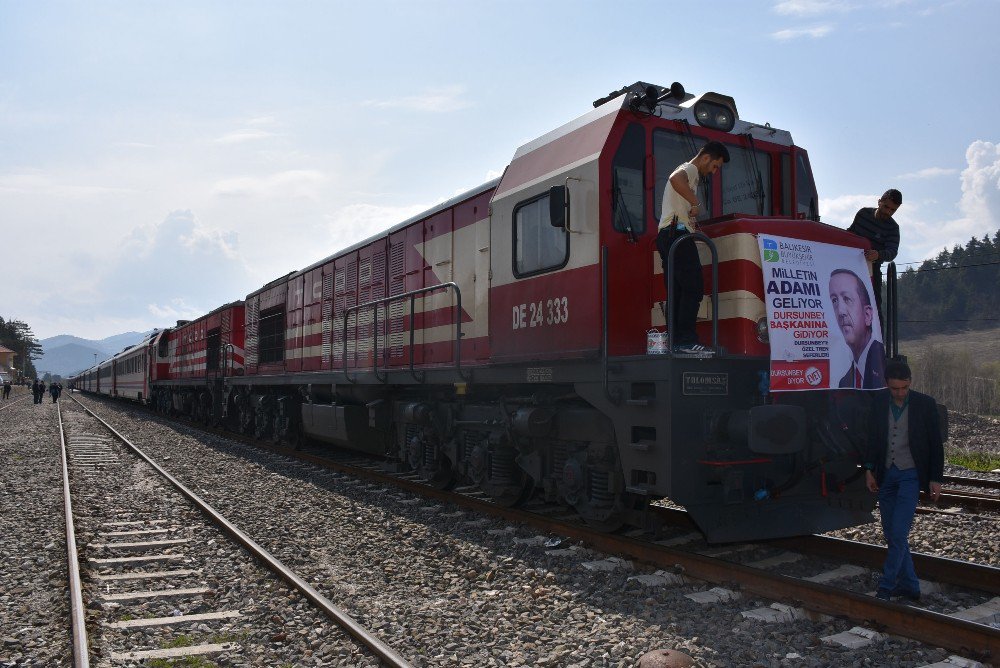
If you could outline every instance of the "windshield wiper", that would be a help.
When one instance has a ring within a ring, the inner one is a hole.
[[[615,171],[613,183],[613,189],[615,196],[615,201],[617,202],[616,213],[626,232],[628,240],[633,243],[637,243],[637,237],[634,230],[630,213],[625,202],[621,189],[618,184],[618,175]]]

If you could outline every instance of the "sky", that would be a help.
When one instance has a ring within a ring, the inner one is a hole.
[[[1000,228],[1000,50],[994,45],[1000,22],[1000,0],[792,0],[715,2],[556,0],[264,1],[0,0],[0,317],[28,322],[39,340],[65,333],[91,339],[161,327],[202,314],[501,174],[519,146],[589,111],[593,100],[636,80],[666,85],[679,80],[691,94],[712,91],[735,97],[741,119],[783,128],[810,154],[824,222],[844,227],[888,187],[902,190],[900,263],[917,262]]]

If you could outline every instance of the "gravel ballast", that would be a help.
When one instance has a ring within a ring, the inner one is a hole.
[[[487,666],[632,667],[644,653],[657,648],[677,649],[693,657],[697,666],[921,666],[946,659],[948,652],[895,636],[858,651],[829,645],[820,639],[855,626],[844,620],[799,620],[779,625],[746,620],[739,612],[770,605],[772,601],[750,598],[712,605],[697,604],[684,595],[716,586],[698,581],[679,585],[646,586],[633,577],[653,570],[629,564],[608,572],[587,570],[582,563],[608,557],[566,542],[547,546],[531,529],[467,512],[269,454],[225,439],[162,423],[126,406],[84,399],[150,455],[303,577],[417,666]],[[996,536],[990,525],[959,517],[935,517],[917,522],[913,535],[916,550],[996,564]],[[53,582],[46,624],[14,614],[12,627],[33,626],[49,645],[61,645],[65,623],[55,607],[62,589],[59,577],[65,557],[61,543],[46,552],[46,541],[39,537],[2,546],[16,561],[40,554],[44,563],[36,566]],[[61,663],[20,663],[30,654],[19,648],[17,659],[6,645],[0,649],[0,665],[57,665]],[[882,544],[878,524],[840,533]],[[21,507],[21,523],[40,523],[41,498],[36,508]],[[310,665],[339,665],[327,655],[311,657]],[[0,510],[6,530],[10,495],[5,492]],[[35,416],[30,401],[16,419],[28,422]],[[43,471],[25,464],[18,479]],[[10,596],[6,569],[0,596]],[[10,472],[3,473],[4,491],[12,484]],[[26,441],[3,451],[24,451]],[[0,414],[0,420],[9,425],[15,416]]]

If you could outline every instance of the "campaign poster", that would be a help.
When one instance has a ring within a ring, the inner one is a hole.
[[[862,250],[809,241],[766,235],[758,235],[771,351],[770,374],[770,390],[776,392],[847,388],[862,390],[876,390],[884,387],[885,352],[869,269]]]

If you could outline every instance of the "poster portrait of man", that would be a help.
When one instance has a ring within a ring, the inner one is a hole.
[[[852,364],[837,385],[841,388],[876,389],[885,387],[885,349],[880,337],[880,328],[873,326],[874,316],[873,301],[864,281],[852,270],[844,268],[833,269],[830,275],[829,288],[831,307],[844,340],[851,353]]]

